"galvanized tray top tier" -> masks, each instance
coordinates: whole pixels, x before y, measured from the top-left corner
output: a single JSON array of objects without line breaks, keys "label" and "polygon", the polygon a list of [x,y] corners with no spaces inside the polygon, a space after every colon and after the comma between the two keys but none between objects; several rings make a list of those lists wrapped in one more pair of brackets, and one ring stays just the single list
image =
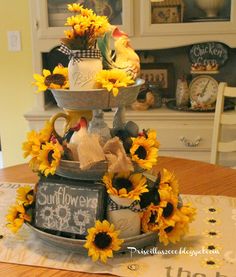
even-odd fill
[{"label": "galvanized tray top tier", "polygon": [[117,97],[113,96],[112,92],[109,92],[105,89],[94,89],[83,91],[74,91],[62,89],[58,90],[51,90],[54,97],[56,101],[58,106],[65,109],[74,110],[85,110],[106,109],[113,108],[123,106],[127,106],[133,103],[136,99],[139,92],[140,88],[144,83],[145,81],[141,79],[137,79],[134,85],[126,87],[120,88]]},{"label": "galvanized tray top tier", "polygon": [[[28,223],[25,224],[39,237],[39,238],[48,243],[61,248],[70,250],[82,254],[87,255],[87,249],[85,249],[83,245],[84,245],[86,241],[81,239],[76,239],[64,237],[45,232]],[[140,235],[127,238],[125,238],[120,250],[117,252],[123,252],[128,251],[127,247],[135,247],[139,249],[150,246],[155,246],[157,242],[157,234],[152,232],[147,232],[149,233],[140,234]]]}]

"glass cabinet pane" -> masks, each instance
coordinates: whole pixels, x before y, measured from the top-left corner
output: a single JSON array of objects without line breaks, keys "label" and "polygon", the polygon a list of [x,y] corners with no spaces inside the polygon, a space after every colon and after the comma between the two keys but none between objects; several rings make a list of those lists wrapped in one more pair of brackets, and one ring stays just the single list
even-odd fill
[{"label": "glass cabinet pane", "polygon": [[226,21],[230,21],[231,7],[231,0],[184,0],[150,0],[151,4],[151,24],[183,23],[196,22],[211,22]]},{"label": "glass cabinet pane", "polygon": [[[88,0],[80,1],[82,0],[73,2],[76,3],[81,3],[86,8],[90,8],[94,10],[98,15],[105,15],[109,18],[109,22],[114,25],[121,25],[123,24],[122,13],[122,0]],[[67,10],[67,4],[71,4],[73,1],[69,0],[47,0],[48,14],[48,26],[51,27],[63,27],[66,21],[66,18],[72,14]]]}]

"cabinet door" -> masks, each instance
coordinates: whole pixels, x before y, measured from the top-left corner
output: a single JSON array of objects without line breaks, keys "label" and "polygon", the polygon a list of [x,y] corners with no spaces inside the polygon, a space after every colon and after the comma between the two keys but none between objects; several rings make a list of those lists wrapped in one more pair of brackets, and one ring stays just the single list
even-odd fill
[{"label": "cabinet door", "polygon": [[171,35],[176,36],[186,36],[185,46],[188,41],[188,36],[192,38],[195,36],[202,41],[207,40],[214,40],[218,38],[220,34],[230,34],[231,36],[236,33],[236,1],[228,0],[224,0],[224,6],[218,10],[215,16],[210,16],[206,10],[200,9],[199,5],[197,4],[198,0],[193,1],[179,0],[172,1],[172,0],[159,1],[151,0],[141,0],[141,35],[146,36],[161,36],[163,37]]},{"label": "cabinet door", "polygon": [[[36,14],[35,25],[37,28],[37,33],[39,38],[59,38],[63,37],[66,26],[64,26],[67,17],[72,15],[67,9],[67,4],[74,2],[70,0],[33,0],[32,9],[32,14]],[[98,14],[104,14],[108,16],[111,24],[119,26],[121,29],[131,35],[133,34],[133,5],[132,0],[84,0],[84,6],[91,8]]]}]

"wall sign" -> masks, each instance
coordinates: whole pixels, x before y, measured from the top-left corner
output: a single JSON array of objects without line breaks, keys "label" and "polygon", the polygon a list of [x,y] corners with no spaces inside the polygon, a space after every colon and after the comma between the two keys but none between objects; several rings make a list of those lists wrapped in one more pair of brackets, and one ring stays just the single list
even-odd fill
[{"label": "wall sign", "polygon": [[71,233],[83,236],[87,234],[87,228],[92,227],[97,219],[102,220],[104,217],[104,200],[106,197],[106,191],[104,186],[100,184],[86,183],[87,182],[75,181],[47,180],[43,181],[41,180],[38,185],[36,196],[36,201],[35,226],[41,228],[65,232]]},{"label": "wall sign", "polygon": [[224,44],[216,42],[208,42],[206,43],[194,44],[190,50],[190,59],[193,64],[196,63],[205,64],[205,65],[209,63],[217,64],[220,66],[224,65],[225,63],[228,59],[228,50],[227,48]]}]

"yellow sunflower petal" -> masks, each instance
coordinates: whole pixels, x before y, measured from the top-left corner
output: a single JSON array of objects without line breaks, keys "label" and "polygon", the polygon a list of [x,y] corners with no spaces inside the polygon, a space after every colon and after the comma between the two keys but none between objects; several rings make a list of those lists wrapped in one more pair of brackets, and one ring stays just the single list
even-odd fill
[{"label": "yellow sunflower petal", "polygon": [[49,70],[45,69],[43,69],[43,76],[46,77],[52,74],[51,73]]}]

